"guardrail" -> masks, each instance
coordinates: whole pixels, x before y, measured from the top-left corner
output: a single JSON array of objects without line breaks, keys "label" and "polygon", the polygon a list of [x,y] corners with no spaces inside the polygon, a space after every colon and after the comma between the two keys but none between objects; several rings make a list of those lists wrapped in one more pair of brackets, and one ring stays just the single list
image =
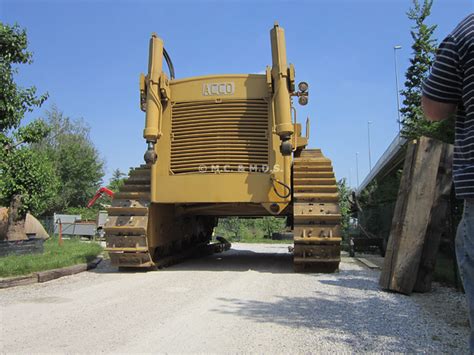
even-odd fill
[{"label": "guardrail", "polygon": [[377,178],[382,178],[387,175],[401,164],[403,163],[405,156],[405,151],[407,139],[398,134],[393,140],[386,150],[378,160],[374,167],[359,186],[356,192],[359,195],[370,183],[370,182]]}]

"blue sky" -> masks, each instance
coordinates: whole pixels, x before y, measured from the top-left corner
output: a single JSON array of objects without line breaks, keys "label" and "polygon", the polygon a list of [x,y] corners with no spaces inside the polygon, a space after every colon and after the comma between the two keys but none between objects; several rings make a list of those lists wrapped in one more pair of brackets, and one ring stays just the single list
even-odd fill
[{"label": "blue sky", "polygon": [[[40,92],[49,91],[50,97],[43,107],[29,115],[28,119],[38,117],[54,103],[70,117],[82,117],[90,124],[92,139],[106,162],[106,182],[115,168],[124,170],[142,163],[146,144],[142,138],[144,115],[139,109],[138,74],[147,70],[149,35],[154,32],[164,39],[165,45],[173,60],[177,78],[215,73],[258,73],[271,63],[269,32],[275,20],[286,30],[288,58],[295,66],[298,81],[307,81],[310,86],[310,100],[307,106],[297,106],[300,123],[309,115],[311,119],[310,146],[320,148],[333,161],[337,178],[346,177],[354,187],[356,183],[355,154],[359,151],[359,182],[369,171],[367,122],[371,121],[372,167],[398,132],[393,47],[400,44],[403,48],[397,52],[399,75],[402,86],[411,51],[410,23],[405,14],[412,0],[239,1],[24,1],[0,0],[0,20],[9,24],[18,23],[28,31],[30,48],[34,53],[34,65],[21,67],[18,81],[23,86],[36,85]],[[435,0],[428,23],[437,24],[436,37],[440,42],[461,19],[474,10],[471,0]]]}]

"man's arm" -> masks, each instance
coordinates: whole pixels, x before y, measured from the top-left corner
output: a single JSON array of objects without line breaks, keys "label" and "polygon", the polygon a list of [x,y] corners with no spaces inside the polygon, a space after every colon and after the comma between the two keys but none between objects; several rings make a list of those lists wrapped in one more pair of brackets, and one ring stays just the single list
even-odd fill
[{"label": "man's arm", "polygon": [[440,121],[448,118],[456,112],[457,105],[453,103],[447,103],[443,102],[435,101],[431,99],[425,95],[423,95],[422,100],[422,107],[426,118],[431,121]]},{"label": "man's arm", "polygon": [[429,76],[424,80],[422,90],[423,94],[422,99],[422,105],[423,111],[427,119],[431,121],[439,121],[450,117],[455,111],[462,98],[462,72],[460,68],[460,60],[456,41],[449,35],[441,44],[439,48]]}]

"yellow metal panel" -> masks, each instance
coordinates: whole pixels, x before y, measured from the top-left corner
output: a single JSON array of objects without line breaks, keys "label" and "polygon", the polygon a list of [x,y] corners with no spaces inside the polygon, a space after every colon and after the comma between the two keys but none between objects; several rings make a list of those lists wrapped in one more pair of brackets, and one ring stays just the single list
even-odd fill
[{"label": "yellow metal panel", "polygon": [[[285,161],[279,150],[280,138],[274,131],[273,107],[268,97],[269,93],[265,75],[217,75],[170,81],[171,99],[163,108],[162,136],[155,146],[158,157],[157,163],[152,166],[151,201],[159,203],[217,203],[221,202],[256,203],[289,202],[291,197],[281,198],[274,192],[272,177],[284,182],[284,170],[289,174],[291,160]],[[280,185],[275,187],[282,196],[286,193]]]},{"label": "yellow metal panel", "polygon": [[279,201],[283,200],[274,195],[271,182],[269,178],[269,174],[257,173],[232,173],[210,174],[198,174],[191,174],[160,176],[157,178],[156,191],[157,202],[164,203],[214,203],[233,202],[240,203],[244,202],[259,203],[270,201]]},{"label": "yellow metal panel", "polygon": [[222,75],[213,75],[203,76],[174,80],[170,82],[172,101],[177,102],[198,101],[205,100],[214,101],[217,99],[260,99],[268,96],[269,94],[265,75],[255,74],[227,74]]}]

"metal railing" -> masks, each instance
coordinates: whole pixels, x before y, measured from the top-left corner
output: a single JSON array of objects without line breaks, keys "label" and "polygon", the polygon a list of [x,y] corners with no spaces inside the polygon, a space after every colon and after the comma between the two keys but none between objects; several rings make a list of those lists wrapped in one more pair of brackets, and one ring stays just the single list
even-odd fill
[{"label": "metal railing", "polygon": [[404,161],[404,155],[407,139],[403,137],[399,134],[396,136],[388,147],[383,154],[378,160],[374,167],[365,178],[359,186],[357,190],[357,194],[360,194],[375,178],[379,178],[385,176],[389,173],[394,169],[398,167],[400,163]]}]

